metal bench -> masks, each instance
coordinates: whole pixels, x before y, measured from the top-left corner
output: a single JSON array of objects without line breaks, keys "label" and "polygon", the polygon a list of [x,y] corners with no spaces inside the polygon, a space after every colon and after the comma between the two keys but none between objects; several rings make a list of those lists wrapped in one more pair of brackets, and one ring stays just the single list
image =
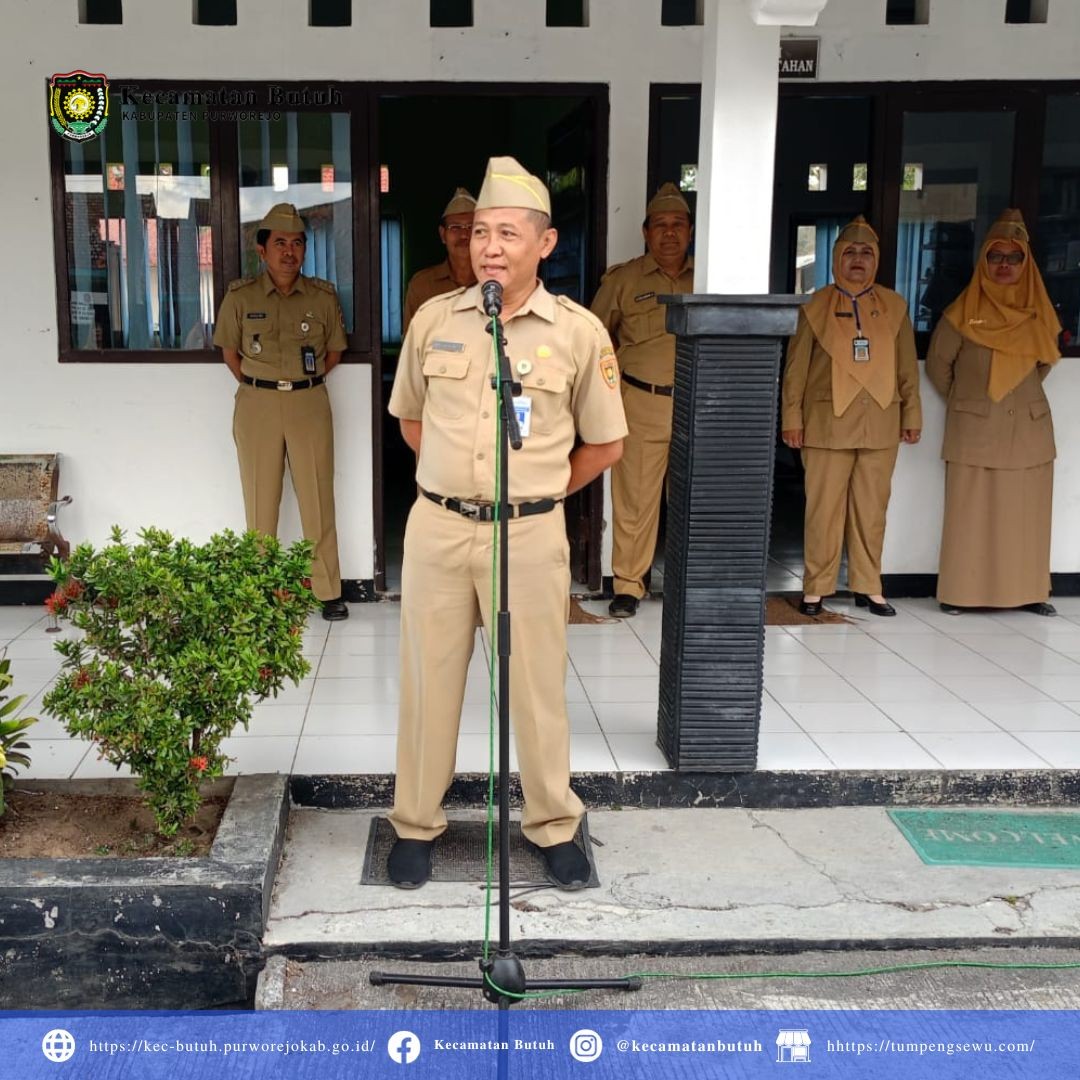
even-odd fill
[{"label": "metal bench", "polygon": [[[71,502],[71,496],[58,497],[59,454],[0,454],[0,552],[21,562],[29,555],[43,572],[52,556],[67,559],[71,547],[57,529],[56,521],[58,508]],[[35,553],[29,550],[36,545],[39,550]]]}]

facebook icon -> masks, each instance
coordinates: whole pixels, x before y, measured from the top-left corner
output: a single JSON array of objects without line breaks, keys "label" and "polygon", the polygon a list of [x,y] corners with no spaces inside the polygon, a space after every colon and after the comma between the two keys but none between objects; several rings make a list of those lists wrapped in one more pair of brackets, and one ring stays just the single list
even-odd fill
[{"label": "facebook icon", "polygon": [[414,1033],[403,1030],[395,1033],[389,1038],[387,1045],[387,1051],[390,1058],[400,1064],[411,1064],[417,1059],[420,1053],[420,1040]]}]

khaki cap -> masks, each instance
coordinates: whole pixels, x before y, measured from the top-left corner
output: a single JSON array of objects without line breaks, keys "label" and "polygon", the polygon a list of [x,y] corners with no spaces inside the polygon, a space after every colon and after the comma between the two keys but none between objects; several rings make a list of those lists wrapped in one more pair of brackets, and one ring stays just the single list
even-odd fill
[{"label": "khaki cap", "polygon": [[305,233],[305,226],[294,205],[289,203],[281,203],[272,207],[259,224],[259,229],[264,230],[297,233],[295,232]]},{"label": "khaki cap", "polygon": [[530,174],[512,157],[496,157],[489,159],[484,179],[476,205],[476,209],[504,208],[522,208],[542,212],[550,217],[551,209],[549,193],[543,182],[537,177]]},{"label": "khaki cap", "polygon": [[859,215],[845,226],[838,234],[836,244],[849,243],[863,243],[875,245],[879,245],[879,237],[863,216]]},{"label": "khaki cap", "polygon": [[1029,235],[1021,213],[1018,209],[1006,209],[989,229],[984,243],[996,240],[1021,242],[1029,243]]},{"label": "khaki cap", "polygon": [[467,189],[458,186],[445,208],[442,215],[444,218],[452,214],[465,213],[472,213],[476,207],[476,200]]},{"label": "khaki cap", "polygon": [[667,182],[660,187],[648,203],[646,209],[646,218],[654,213],[675,212],[682,212],[690,216],[690,209],[688,204],[678,187],[673,182]]}]

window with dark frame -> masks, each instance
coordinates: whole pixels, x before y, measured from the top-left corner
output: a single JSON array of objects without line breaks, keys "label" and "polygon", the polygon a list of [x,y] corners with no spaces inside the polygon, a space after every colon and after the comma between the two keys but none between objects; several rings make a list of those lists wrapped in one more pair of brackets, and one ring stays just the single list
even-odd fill
[{"label": "window with dark frame", "polygon": [[117,25],[122,24],[122,0],[79,0],[78,7],[79,24],[90,25]]},{"label": "window with dark frame", "polygon": [[886,25],[927,25],[930,20],[930,0],[886,0],[886,8],[885,19]]},{"label": "window with dark frame", "polygon": [[434,28],[461,28],[473,26],[473,5],[472,0],[429,0],[429,25]]},{"label": "window with dark frame", "polygon": [[676,26],[703,25],[703,5],[702,0],[662,0],[661,7],[661,26]]},{"label": "window with dark frame", "polygon": [[237,5],[236,0],[193,0],[193,21],[195,25],[210,26],[237,26]]},{"label": "window with dark frame", "polygon": [[546,27],[588,27],[588,0],[546,0]]},{"label": "window with dark frame", "polygon": [[1006,0],[1005,24],[1039,24],[1046,23],[1048,12],[1048,0]]},{"label": "window with dark frame", "polygon": [[352,25],[352,0],[310,0],[309,7],[309,25],[313,27],[346,27]]}]

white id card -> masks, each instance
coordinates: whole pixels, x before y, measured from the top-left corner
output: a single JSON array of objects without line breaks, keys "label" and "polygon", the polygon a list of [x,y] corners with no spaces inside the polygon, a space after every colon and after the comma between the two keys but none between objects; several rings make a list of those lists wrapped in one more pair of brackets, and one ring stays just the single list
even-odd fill
[{"label": "white id card", "polygon": [[514,408],[520,431],[522,437],[528,437],[530,433],[532,404],[531,396],[515,396],[513,399]]}]

